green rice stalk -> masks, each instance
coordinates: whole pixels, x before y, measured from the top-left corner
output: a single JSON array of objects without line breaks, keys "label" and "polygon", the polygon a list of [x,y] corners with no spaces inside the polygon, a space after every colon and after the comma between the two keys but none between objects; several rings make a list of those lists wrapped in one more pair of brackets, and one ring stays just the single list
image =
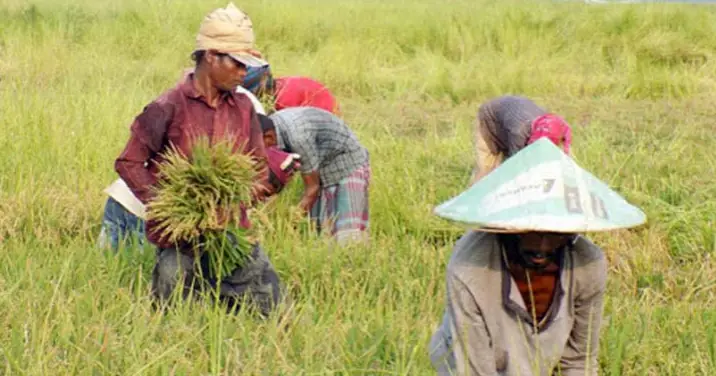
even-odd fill
[{"label": "green rice stalk", "polygon": [[252,198],[252,187],[261,171],[256,160],[250,156],[239,152],[234,152],[234,145],[227,140],[211,145],[206,137],[197,139],[192,149],[190,158],[172,146],[163,155],[164,161],[160,167],[157,185],[153,188],[155,195],[153,200],[147,205],[147,219],[156,222],[161,238],[175,244],[186,244],[192,247],[196,253],[208,252],[211,270],[218,279],[223,279],[238,267],[242,267],[249,261],[252,250],[252,232],[239,227],[242,203],[248,204]]},{"label": "green rice stalk", "polygon": [[276,106],[276,97],[275,95],[267,94],[261,94],[258,98],[259,102],[261,103],[265,110],[266,114],[270,114],[276,111],[275,104]]}]

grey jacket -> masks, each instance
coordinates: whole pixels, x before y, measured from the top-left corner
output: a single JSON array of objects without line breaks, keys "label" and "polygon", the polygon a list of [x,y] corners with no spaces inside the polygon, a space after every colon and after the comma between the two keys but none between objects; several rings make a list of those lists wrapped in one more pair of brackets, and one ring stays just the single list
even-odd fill
[{"label": "grey jacket", "polygon": [[604,296],[607,274],[606,260],[600,248],[580,235],[563,258],[561,273],[554,299],[545,318],[535,328],[516,284],[505,267],[503,251],[496,235],[477,231],[469,231],[457,242],[447,270],[447,305],[442,323],[433,336],[430,345],[431,360],[440,375],[501,375],[505,376],[548,375],[558,366],[564,376],[597,375],[598,366],[597,359]]}]

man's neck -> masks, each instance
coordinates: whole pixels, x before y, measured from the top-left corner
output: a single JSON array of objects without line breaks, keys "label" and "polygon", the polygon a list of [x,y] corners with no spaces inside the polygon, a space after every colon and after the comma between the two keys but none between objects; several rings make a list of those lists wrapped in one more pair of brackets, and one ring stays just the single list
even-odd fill
[{"label": "man's neck", "polygon": [[193,83],[194,87],[206,100],[206,101],[211,107],[216,108],[218,103],[219,98],[221,93],[219,91],[214,85],[208,73],[201,64],[194,72],[194,76]]}]

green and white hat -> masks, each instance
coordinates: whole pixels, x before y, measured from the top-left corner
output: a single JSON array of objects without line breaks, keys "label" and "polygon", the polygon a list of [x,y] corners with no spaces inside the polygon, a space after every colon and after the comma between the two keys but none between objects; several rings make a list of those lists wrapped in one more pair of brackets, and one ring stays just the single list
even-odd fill
[{"label": "green and white hat", "polygon": [[464,192],[436,207],[434,213],[440,217],[483,231],[498,232],[523,232],[530,231],[572,233],[605,231],[638,226],[646,222],[646,214],[632,205],[607,185],[576,164],[574,160],[547,139],[543,138],[526,147],[507,160]]}]

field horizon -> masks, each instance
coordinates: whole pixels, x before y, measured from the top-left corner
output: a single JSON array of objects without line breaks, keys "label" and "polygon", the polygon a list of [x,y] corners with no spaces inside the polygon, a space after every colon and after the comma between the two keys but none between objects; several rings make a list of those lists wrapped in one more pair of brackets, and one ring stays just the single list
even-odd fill
[{"label": "field horizon", "polygon": [[6,329],[0,337],[0,373],[30,375],[65,374],[165,375],[169,374],[256,375],[431,375],[427,345],[444,309],[445,267],[454,243],[465,229],[431,215],[434,207],[465,189],[473,163],[472,125],[481,102],[502,94],[521,94],[564,117],[573,127],[575,161],[647,213],[647,224],[635,229],[586,235],[603,249],[609,261],[608,290],[599,351],[600,375],[716,375],[716,154],[716,8],[706,5],[670,4],[630,4],[608,5],[545,1],[361,1],[357,0],[233,1],[252,18],[259,45],[276,75],[306,75],[325,83],[336,95],[348,123],[371,153],[371,246],[332,248],[323,239],[292,227],[285,219],[302,191],[297,178],[269,209],[261,242],[295,301],[281,320],[256,321],[242,313],[231,317],[213,306],[184,304],[165,316],[151,310],[148,289],[154,257],[151,247],[104,254],[95,247],[106,197],[101,191],[117,177],[112,165],[127,141],[130,123],[146,104],[173,85],[188,66],[198,26],[205,14],[229,1],[119,1],[103,4],[87,0],[0,0],[0,322]]}]

